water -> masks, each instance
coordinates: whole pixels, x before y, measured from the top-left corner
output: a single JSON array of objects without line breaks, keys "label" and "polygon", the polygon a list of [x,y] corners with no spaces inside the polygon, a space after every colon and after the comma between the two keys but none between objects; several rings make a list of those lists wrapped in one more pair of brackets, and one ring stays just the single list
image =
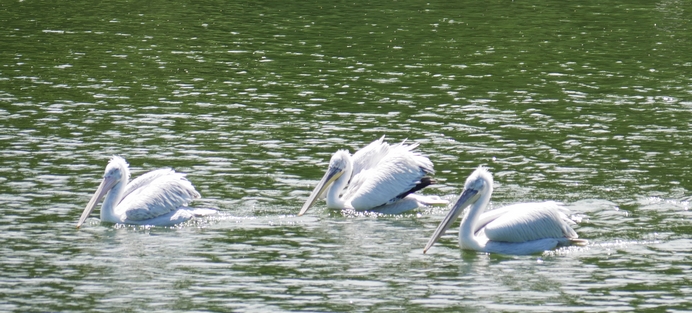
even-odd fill
[{"label": "water", "polygon": [[[20,1],[0,5],[0,254],[0,310],[5,311],[381,311],[623,311],[692,310],[690,212],[690,85],[689,2],[671,0],[658,2],[582,1],[577,3],[501,1],[478,3],[397,1],[316,3],[257,2],[240,4],[220,2],[73,2],[58,5],[39,1]],[[423,256],[422,249],[447,209],[432,208],[398,216],[356,215],[327,211],[322,201],[305,216],[295,217],[337,148],[357,149],[383,135],[393,142],[409,139],[434,161],[439,184],[425,191],[454,201],[468,175],[480,164],[488,164],[496,179],[492,205],[539,200],[561,200],[583,219],[576,231],[592,245],[529,256],[506,256],[460,251],[453,230]],[[135,176],[165,165],[187,174],[204,198],[193,205],[218,208],[223,214],[166,229],[102,224],[94,217],[79,231],[74,227],[112,154],[125,156]]]}]

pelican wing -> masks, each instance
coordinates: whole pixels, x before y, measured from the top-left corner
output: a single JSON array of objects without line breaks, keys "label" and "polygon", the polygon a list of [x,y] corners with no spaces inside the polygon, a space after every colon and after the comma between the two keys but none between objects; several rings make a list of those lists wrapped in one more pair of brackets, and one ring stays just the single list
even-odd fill
[{"label": "pelican wing", "polygon": [[382,136],[380,139],[376,140],[354,153],[352,157],[353,165],[352,178],[359,174],[364,170],[373,168],[389,153],[390,145],[384,141],[385,136]]},{"label": "pelican wing", "polygon": [[386,204],[378,207],[371,210],[372,212],[376,212],[384,214],[399,214],[415,209],[419,207],[419,202],[415,198],[411,197],[405,197],[399,201],[390,204]]},{"label": "pelican wing", "polygon": [[544,202],[542,203],[524,203],[512,205],[499,209],[499,212],[488,211],[482,215],[479,221],[488,222],[482,230],[487,238],[492,241],[511,242],[517,243],[549,238],[564,238],[573,239],[579,237],[569,224],[574,224],[565,213],[566,208],[560,206],[553,202]]},{"label": "pelican wing", "polygon": [[136,190],[143,187],[148,185],[154,180],[160,177],[172,174],[176,172],[170,168],[161,168],[163,169],[154,170],[144,174],[131,181],[126,187],[124,191],[121,199],[125,199],[132,193]]},{"label": "pelican wing", "polygon": [[140,221],[154,218],[165,215],[186,205],[194,199],[201,197],[190,182],[186,179],[184,174],[176,173],[172,170],[168,174],[156,173],[152,175],[157,177],[155,177],[145,184],[143,180],[139,182],[140,186],[132,190],[129,196],[123,199],[116,209],[124,213],[128,220],[135,221]]},{"label": "pelican wing", "polygon": [[351,201],[351,205],[357,210],[368,210],[383,205],[392,203],[397,201],[404,197],[413,190],[420,184],[425,175],[434,172],[432,163],[427,157],[423,156],[418,153],[411,151],[411,146],[402,145],[392,146],[390,153],[381,160],[375,168],[364,170],[359,174],[353,178],[352,183],[344,196],[347,199]]}]

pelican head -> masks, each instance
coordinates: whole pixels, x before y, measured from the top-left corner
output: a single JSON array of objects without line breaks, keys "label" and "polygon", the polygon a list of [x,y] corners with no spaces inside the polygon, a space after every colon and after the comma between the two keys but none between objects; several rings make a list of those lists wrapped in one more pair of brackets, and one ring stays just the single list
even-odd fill
[{"label": "pelican head", "polygon": [[[117,185],[123,181],[126,185],[129,178],[129,164],[121,157],[117,156],[113,156],[109,162],[105,170],[102,182],[99,186],[84,210],[77,225],[77,229],[81,226],[94,209],[97,203]],[[119,200],[121,194],[117,194],[114,200]],[[123,188],[118,188],[118,193],[122,193]],[[113,203],[113,205],[117,205],[117,203]]]},{"label": "pelican head", "polygon": [[[298,216],[303,215],[326,190],[338,179],[346,173],[348,178],[350,178],[353,166],[350,154],[347,150],[339,150],[331,157],[328,168],[325,174],[313,191],[303,206]],[[342,186],[336,186],[340,191],[345,186],[341,185]]]},{"label": "pelican head", "polygon": [[[493,188],[492,186],[493,182],[492,174],[483,166],[479,166],[467,179],[465,183],[464,188],[459,198],[447,215],[437,228],[425,247],[423,252],[426,253],[454,222],[465,208],[478,201],[481,196],[487,195],[487,199],[492,192]],[[465,215],[462,224],[467,219]]]}]

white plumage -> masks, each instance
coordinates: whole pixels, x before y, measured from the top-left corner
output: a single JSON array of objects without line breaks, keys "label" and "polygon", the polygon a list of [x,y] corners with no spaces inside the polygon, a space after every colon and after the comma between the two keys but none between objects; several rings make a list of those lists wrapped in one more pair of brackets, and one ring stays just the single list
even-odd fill
[{"label": "white plumage", "polygon": [[162,226],[173,225],[187,220],[196,215],[205,215],[217,213],[212,209],[195,209],[187,207],[187,204],[201,196],[187,179],[185,175],[168,168],[151,171],[138,177],[128,184],[130,175],[128,163],[120,156],[113,156],[106,168],[103,179],[96,192],[87,205],[77,225],[79,228],[93,210],[97,203],[104,198],[100,214],[101,220],[105,222],[146,225],[157,225]]},{"label": "white plumage", "polygon": [[386,136],[383,136],[355,152],[352,156],[353,166],[352,177],[357,175],[366,169],[374,168],[380,161],[384,157],[389,154],[391,146],[386,142],[384,140]]},{"label": "white plumage", "polygon": [[392,146],[385,142],[383,136],[357,152],[352,156],[345,150],[338,150],[332,157],[327,171],[302,208],[299,215],[303,215],[314,203],[318,197],[326,191],[327,195],[327,207],[334,209],[351,209],[359,211],[373,211],[391,214],[401,213],[423,205],[440,204],[446,204],[446,201],[434,196],[427,197],[413,193],[435,182],[427,176],[434,173],[432,162],[426,157],[414,151],[418,144],[407,145],[403,142]]},{"label": "white plumage", "polygon": [[484,167],[480,166],[469,177],[466,181],[464,189],[457,201],[435,232],[424,249],[424,254],[439,239],[467,206],[472,205],[463,218],[459,229],[459,242],[462,249],[505,254],[531,254],[570,244],[585,245],[588,241],[579,239],[577,234],[570,226],[576,223],[567,217],[570,213],[568,209],[552,201],[536,203],[520,203],[485,212],[493,190],[493,183],[492,174]]}]

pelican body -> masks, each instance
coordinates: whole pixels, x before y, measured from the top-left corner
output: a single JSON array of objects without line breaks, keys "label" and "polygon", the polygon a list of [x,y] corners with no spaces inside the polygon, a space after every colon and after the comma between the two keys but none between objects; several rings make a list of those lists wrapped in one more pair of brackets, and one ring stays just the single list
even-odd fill
[{"label": "pelican body", "polygon": [[169,226],[185,221],[196,215],[214,214],[217,210],[209,209],[193,209],[186,206],[194,199],[200,198],[200,195],[186,178],[184,174],[178,173],[169,168],[155,170],[142,175],[128,183],[130,175],[128,163],[121,157],[113,155],[107,166],[101,183],[84,210],[77,225],[78,229],[82,225],[100,200],[104,198],[100,213],[101,221],[105,222],[144,225]]},{"label": "pelican body", "polygon": [[417,208],[424,205],[443,204],[448,202],[435,196],[424,196],[413,193],[435,183],[428,175],[434,174],[432,162],[426,157],[414,151],[418,144],[405,145],[405,141],[400,144],[390,145],[384,141],[384,136],[351,155],[347,150],[339,150],[332,156],[327,171],[311,194],[298,215],[303,215],[314,203],[318,198],[326,192],[327,207],[331,209],[347,209],[359,211],[372,211],[389,214],[396,214]]},{"label": "pelican body", "polygon": [[485,212],[493,190],[493,180],[492,175],[484,166],[479,166],[467,179],[463,190],[459,198],[445,218],[437,228],[424,249],[425,254],[458,217],[465,207],[472,205],[462,219],[459,231],[459,242],[462,249],[493,253],[521,255],[541,252],[561,246],[571,244],[584,245],[589,241],[579,239],[577,234],[570,226],[576,223],[568,218],[569,210],[555,202],[523,203],[515,204]]}]

